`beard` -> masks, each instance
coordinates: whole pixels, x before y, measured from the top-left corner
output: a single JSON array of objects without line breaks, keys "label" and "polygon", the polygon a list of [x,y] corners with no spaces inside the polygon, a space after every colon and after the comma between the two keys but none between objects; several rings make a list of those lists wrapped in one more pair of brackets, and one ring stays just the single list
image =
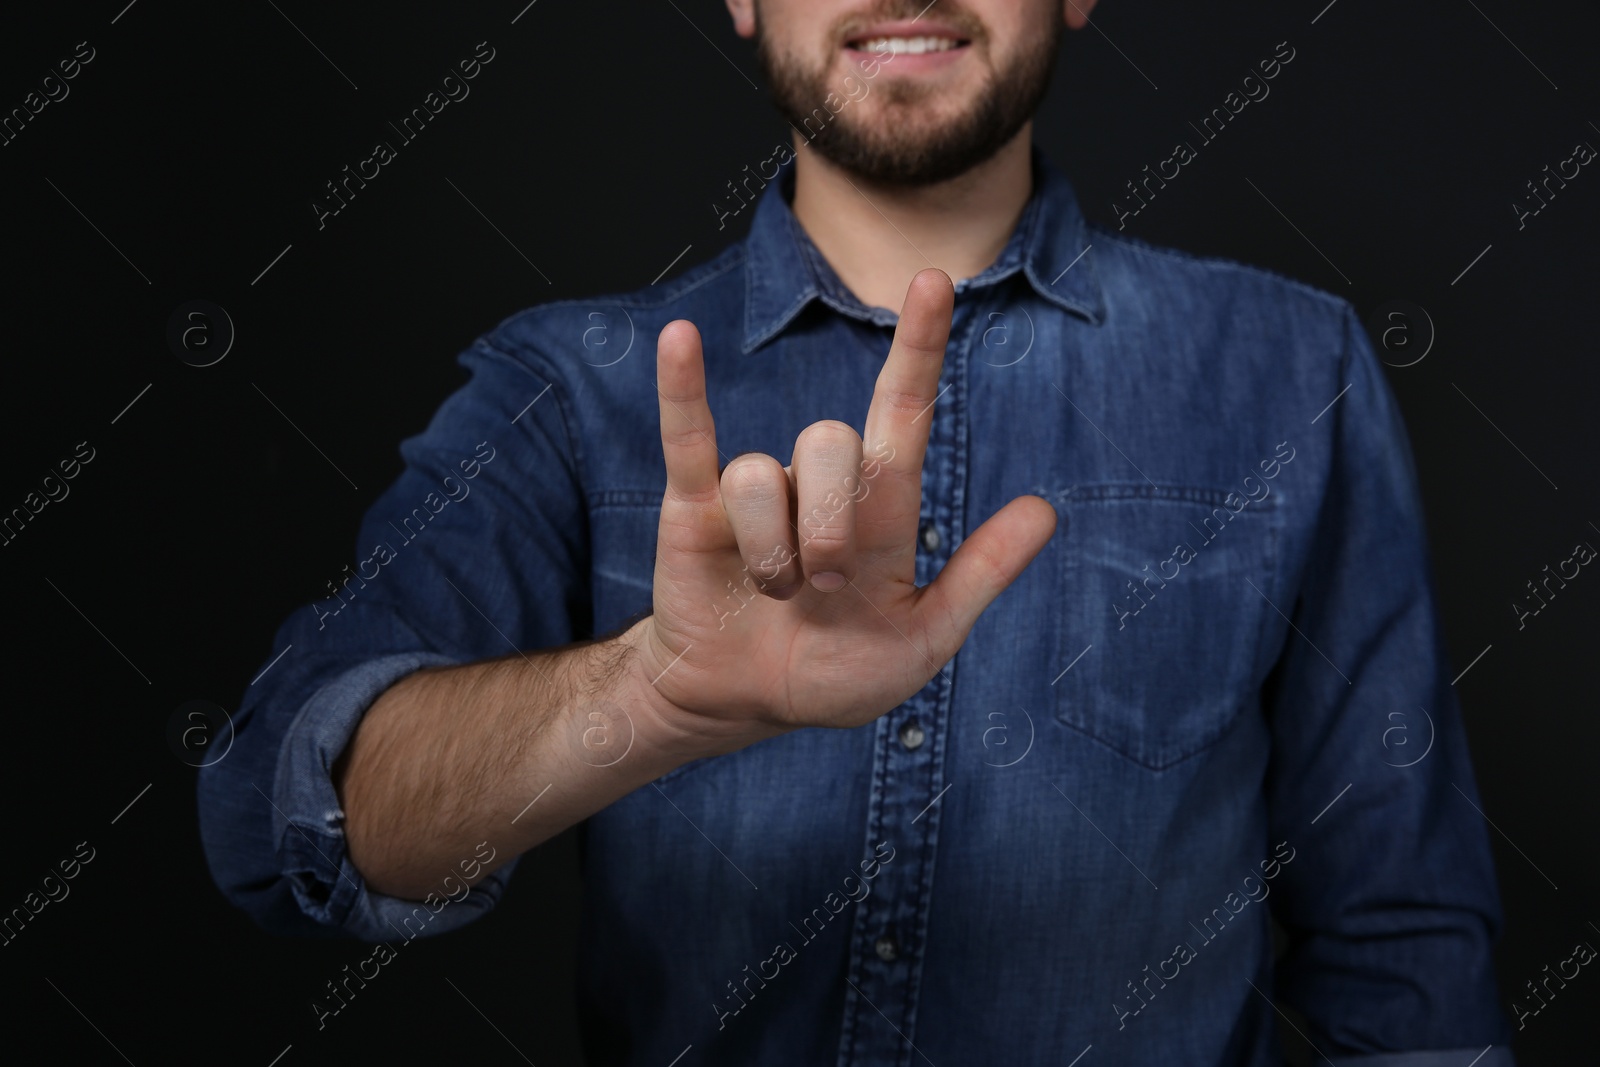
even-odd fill
[{"label": "beard", "polygon": [[[1048,88],[1063,24],[1057,16],[1046,32],[1025,35],[1021,53],[985,80],[975,97],[955,115],[936,119],[927,114],[940,99],[937,91],[909,80],[891,79],[872,85],[872,76],[858,70],[852,76],[870,86],[866,95],[850,98],[808,142],[835,165],[880,186],[920,187],[957,177],[990,158],[1013,138],[1034,113]],[[758,11],[756,23],[756,53],[777,109],[796,130],[808,134],[807,119],[815,126],[817,112],[830,115],[823,103],[830,93],[840,98],[840,90],[827,82],[832,56],[812,68],[795,55],[781,52],[764,31]],[[962,9],[946,5],[940,14],[975,46],[986,33],[981,23]],[[923,6],[920,0],[892,1],[874,9],[873,19],[913,18]],[[880,112],[875,121],[864,120],[849,104],[876,94]],[[894,58],[862,52],[861,59],[891,66]]]}]

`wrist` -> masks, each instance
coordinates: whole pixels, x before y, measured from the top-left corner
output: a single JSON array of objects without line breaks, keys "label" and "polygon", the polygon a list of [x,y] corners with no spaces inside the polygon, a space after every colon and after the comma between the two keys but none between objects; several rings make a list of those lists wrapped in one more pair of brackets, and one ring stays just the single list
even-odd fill
[{"label": "wrist", "polygon": [[786,728],[749,719],[724,718],[699,714],[664,697],[656,683],[669,671],[684,669],[681,659],[667,655],[655,640],[653,618],[644,617],[616,639],[630,649],[622,694],[630,707],[636,709],[635,722],[639,742],[671,764],[666,770],[692,760],[732,752],[756,742],[786,732]]}]

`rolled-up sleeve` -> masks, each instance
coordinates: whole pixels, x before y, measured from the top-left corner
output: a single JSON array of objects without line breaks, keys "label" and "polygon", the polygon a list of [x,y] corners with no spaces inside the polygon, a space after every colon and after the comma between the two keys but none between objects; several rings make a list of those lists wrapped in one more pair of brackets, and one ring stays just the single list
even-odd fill
[{"label": "rolled-up sleeve", "polygon": [[1277,993],[1306,1016],[1312,1042],[1341,1067],[1421,1067],[1449,1063],[1504,1067],[1512,1063],[1509,1025],[1498,999],[1491,952],[1503,921],[1487,835],[1442,635],[1413,457],[1399,409],[1363,330],[1347,305],[1339,380],[1324,395],[1346,388],[1304,447],[1329,450],[1315,540],[1299,576],[1295,603],[1278,605],[1294,622],[1267,693],[1274,752],[1267,785],[1273,841],[1288,841],[1297,850],[1273,909],[1290,938],[1277,970]]},{"label": "rolled-up sleeve", "polygon": [[[201,834],[211,872],[225,896],[271,932],[300,935],[351,936],[370,941],[452,930],[490,911],[502,895],[515,864],[510,863],[436,908],[371,891],[350,859],[331,771],[366,711],[386,689],[416,670],[472,662],[570,642],[589,627],[587,516],[565,389],[551,365],[523,343],[513,318],[459,355],[471,378],[442,404],[422,433],[402,441],[403,472],[363,516],[354,562],[330,579],[326,599],[305,605],[286,618],[233,717],[233,741],[224,758],[201,770],[198,789]],[[481,860],[472,842],[462,842],[462,863]],[[460,872],[441,869],[439,882]]]}]

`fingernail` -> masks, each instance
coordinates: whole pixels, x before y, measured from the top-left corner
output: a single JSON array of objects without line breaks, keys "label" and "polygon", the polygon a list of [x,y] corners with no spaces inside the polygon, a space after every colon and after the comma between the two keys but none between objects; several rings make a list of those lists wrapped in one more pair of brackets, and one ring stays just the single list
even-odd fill
[{"label": "fingernail", "polygon": [[846,583],[845,577],[837,572],[820,572],[811,576],[810,580],[813,586],[820,591],[831,592],[841,589]]}]

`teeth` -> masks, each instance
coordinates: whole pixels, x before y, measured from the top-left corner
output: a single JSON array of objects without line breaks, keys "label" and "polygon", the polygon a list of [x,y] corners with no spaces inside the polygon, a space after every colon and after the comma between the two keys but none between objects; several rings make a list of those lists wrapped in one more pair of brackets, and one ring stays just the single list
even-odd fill
[{"label": "teeth", "polygon": [[880,54],[919,54],[946,51],[956,46],[956,41],[946,37],[923,36],[921,37],[884,37],[854,42],[854,46],[857,50]]}]

